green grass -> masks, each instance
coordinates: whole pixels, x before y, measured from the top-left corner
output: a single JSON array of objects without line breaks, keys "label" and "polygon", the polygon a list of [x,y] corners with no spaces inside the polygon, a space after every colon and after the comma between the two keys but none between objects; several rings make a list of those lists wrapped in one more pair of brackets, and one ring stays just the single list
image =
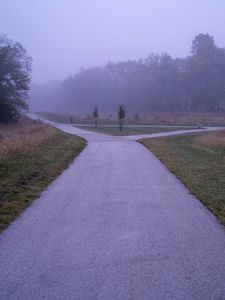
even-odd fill
[{"label": "green grass", "polygon": [[[27,144],[25,148],[23,143],[16,148],[14,152],[9,151],[0,157],[0,231],[7,227],[32,201],[33,199],[37,198],[44,189],[62,172],[81,151],[85,146],[86,143],[84,139],[60,131],[54,128],[48,127],[44,125],[38,125],[34,124],[33,128],[37,128],[37,132],[33,131],[30,135],[30,139],[26,137]],[[18,135],[16,135],[14,140],[18,139]],[[30,127],[30,125],[26,125],[25,128]],[[15,129],[9,129],[9,132],[12,131]],[[7,137],[5,143],[7,146]]]},{"label": "green grass", "polygon": [[222,132],[206,133],[170,137],[153,139],[144,139],[139,141],[148,148],[174,173],[188,188],[195,195],[218,217],[221,223],[225,224],[225,144],[225,131]]},{"label": "green grass", "polygon": [[79,126],[77,127],[85,130],[97,132],[116,136],[138,135],[141,134],[151,134],[163,132],[167,132],[174,131],[192,129],[197,129],[197,127],[147,127],[149,128],[143,127],[124,127],[122,131],[119,131],[119,127],[104,126],[100,126],[96,128],[92,126]]}]

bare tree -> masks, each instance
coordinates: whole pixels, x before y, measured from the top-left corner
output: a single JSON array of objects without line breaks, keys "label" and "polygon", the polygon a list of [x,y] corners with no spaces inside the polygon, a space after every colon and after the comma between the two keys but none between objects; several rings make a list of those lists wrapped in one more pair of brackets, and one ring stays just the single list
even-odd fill
[{"label": "bare tree", "polygon": [[126,114],[125,107],[121,104],[120,103],[118,110],[117,114],[118,112],[119,127],[120,131],[124,130],[123,129],[123,121],[126,116]]}]

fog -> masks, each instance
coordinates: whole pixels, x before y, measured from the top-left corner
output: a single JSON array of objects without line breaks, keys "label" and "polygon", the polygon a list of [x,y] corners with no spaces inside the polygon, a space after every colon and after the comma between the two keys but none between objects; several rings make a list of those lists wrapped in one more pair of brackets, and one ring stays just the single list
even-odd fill
[{"label": "fog", "polygon": [[87,68],[104,65],[108,62],[118,62],[145,58],[151,53],[169,53],[172,58],[189,56],[192,40],[200,33],[208,33],[213,36],[218,46],[225,47],[225,28],[224,24],[225,0],[214,1],[210,0],[142,0],[46,0],[0,0],[0,22],[1,34],[6,34],[9,38],[22,43],[33,59],[33,70],[32,81],[34,89],[43,84],[54,81],[63,81],[83,68]]},{"label": "fog", "polygon": [[152,52],[160,53],[167,52],[174,56],[186,56],[189,51],[191,42],[194,36],[201,32],[212,34],[215,38],[218,44],[225,45],[225,28],[224,24],[225,6],[225,0],[214,1],[208,0],[99,0],[0,0],[0,23],[1,33],[7,34],[11,39],[20,41],[27,49],[33,59],[33,83],[44,83],[51,80],[62,80],[67,76],[74,73],[80,68],[101,65],[109,61],[119,61],[144,57]]}]

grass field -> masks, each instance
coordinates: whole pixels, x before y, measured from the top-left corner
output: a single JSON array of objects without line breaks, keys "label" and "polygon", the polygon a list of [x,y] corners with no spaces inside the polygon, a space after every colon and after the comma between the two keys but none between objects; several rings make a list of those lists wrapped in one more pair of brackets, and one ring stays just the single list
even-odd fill
[{"label": "grass field", "polygon": [[116,136],[138,135],[141,134],[152,134],[156,133],[174,131],[190,129],[197,129],[197,127],[124,127],[122,131],[119,131],[119,127],[101,126],[100,126],[96,128],[92,126],[79,126],[77,127],[85,130],[97,132]]},{"label": "grass field", "polygon": [[58,176],[79,153],[85,146],[85,141],[81,138],[64,133],[52,127],[43,124],[39,122],[35,122],[28,120],[23,120],[17,124],[9,125],[0,125],[0,231],[7,227],[31,202],[35,198]]},{"label": "grass field", "polygon": [[221,223],[225,224],[225,143],[225,131],[218,132],[214,132],[170,137],[153,139],[143,139],[140,142],[152,151],[188,188],[194,194],[212,211],[217,215]]},{"label": "grass field", "polygon": [[[133,115],[135,114],[128,114],[125,120],[125,124],[151,125],[176,126],[225,126],[225,112],[215,113],[198,113],[190,112],[188,113],[159,113],[139,114],[138,118]],[[64,123],[70,123],[70,118],[73,117],[74,124],[85,124],[90,125],[94,124],[93,117],[89,114],[82,114],[56,113],[40,112],[42,113],[38,113],[40,116],[55,122]],[[118,124],[118,119],[116,114],[108,113],[100,114],[98,123],[102,125],[114,125]]]}]

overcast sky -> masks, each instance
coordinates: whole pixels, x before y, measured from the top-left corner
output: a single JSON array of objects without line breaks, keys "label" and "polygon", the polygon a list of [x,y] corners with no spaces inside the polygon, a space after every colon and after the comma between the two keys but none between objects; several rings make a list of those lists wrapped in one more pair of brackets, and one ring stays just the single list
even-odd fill
[{"label": "overcast sky", "polygon": [[194,36],[201,32],[213,35],[217,44],[223,47],[225,46],[225,0],[0,0],[0,34],[6,34],[9,38],[21,42],[29,52],[33,59],[33,82],[42,83],[57,79],[63,79],[83,67],[102,65],[109,61],[118,61],[145,57],[152,52],[162,53],[167,52],[174,57],[189,55],[190,46]]}]

